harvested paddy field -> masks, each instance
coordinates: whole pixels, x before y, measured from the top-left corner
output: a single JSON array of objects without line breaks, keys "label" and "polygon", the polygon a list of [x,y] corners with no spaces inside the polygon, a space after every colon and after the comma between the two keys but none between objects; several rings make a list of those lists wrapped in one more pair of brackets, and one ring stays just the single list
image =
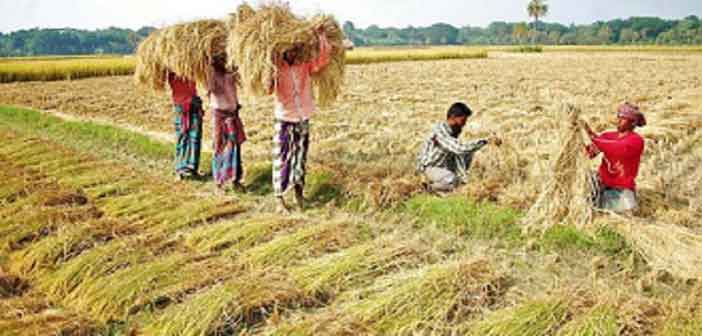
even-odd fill
[{"label": "harvested paddy field", "polygon": [[[242,117],[249,136],[244,153],[248,193],[217,195],[209,181],[175,182],[170,173],[173,119],[168,96],[137,89],[130,77],[108,77],[68,81],[0,84],[0,103],[44,111],[5,107],[0,110],[1,165],[0,214],[0,326],[3,334],[200,335],[261,334],[290,335],[390,334],[489,335],[698,335],[701,323],[699,269],[683,266],[700,262],[702,251],[688,250],[702,234],[702,130],[702,54],[557,52],[535,55],[497,53],[486,59],[403,62],[348,66],[343,94],[332,108],[320,111],[312,120],[311,174],[307,193],[312,209],[287,217],[275,214],[269,182],[273,103],[270,99],[250,99],[244,91]],[[555,226],[542,234],[523,233],[519,220],[536,199],[559,144],[554,132],[566,119],[563,102],[575,102],[595,130],[609,130],[616,105],[625,100],[641,105],[650,126],[640,130],[647,143],[638,184],[643,210],[625,233],[609,216],[599,216],[592,227]],[[469,185],[446,199],[422,194],[414,169],[416,153],[431,125],[445,118],[445,110],[455,101],[466,101],[476,113],[462,137],[469,139],[498,134],[506,145],[482,150],[476,157]],[[657,230],[691,238],[676,257],[646,253],[665,243],[649,239]],[[207,114],[206,140],[211,125]]]}]

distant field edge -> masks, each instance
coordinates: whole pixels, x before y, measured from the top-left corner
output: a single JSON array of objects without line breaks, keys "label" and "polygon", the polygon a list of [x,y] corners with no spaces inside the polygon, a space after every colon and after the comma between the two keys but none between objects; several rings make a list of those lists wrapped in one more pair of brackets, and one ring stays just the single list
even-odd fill
[{"label": "distant field edge", "polygon": [[[55,56],[16,58],[0,58],[0,83],[24,82],[29,81],[58,81],[98,77],[130,75],[134,73],[136,59],[132,56],[117,56],[109,57],[98,55],[91,56],[83,55],[81,56]],[[481,49],[462,47],[435,47],[437,48],[413,49],[395,49],[379,50],[367,48],[361,48],[348,53],[346,59],[348,65],[361,65],[393,62],[449,60],[462,59],[480,59],[489,57],[487,49]]]}]

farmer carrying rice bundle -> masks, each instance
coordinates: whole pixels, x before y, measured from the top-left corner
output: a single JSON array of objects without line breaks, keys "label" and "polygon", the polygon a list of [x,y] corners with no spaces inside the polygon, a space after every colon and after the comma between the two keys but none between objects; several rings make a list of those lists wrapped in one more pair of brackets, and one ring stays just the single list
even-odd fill
[{"label": "farmer carrying rice bundle", "polygon": [[343,78],[345,60],[344,36],[337,22],[328,16],[320,16],[305,20],[294,16],[288,7],[280,5],[265,6],[256,11],[247,5],[242,5],[234,17],[227,50],[232,64],[239,64],[241,71],[242,84],[254,95],[275,95],[273,154],[273,184],[279,211],[287,213],[290,209],[283,197],[292,186],[299,209],[304,208],[304,189],[307,170],[306,164],[310,141],[310,120],[317,110],[316,94],[319,105],[328,106],[337,98]]},{"label": "farmer carrying rice bundle", "polygon": [[621,104],[617,111],[618,122],[616,131],[602,133],[598,135],[590,127],[587,123],[583,124],[592,142],[587,148],[589,156],[594,159],[601,153],[603,156],[602,163],[598,171],[599,185],[597,192],[596,205],[601,208],[617,212],[633,212],[639,207],[636,195],[636,181],[643,152],[645,147],[643,138],[635,132],[635,128],[647,126],[645,117],[638,107],[629,103]]},{"label": "farmer carrying rice bundle", "polygon": [[181,178],[199,177],[200,154],[201,150],[203,113],[202,102],[197,92],[197,82],[205,86],[211,79],[211,66],[215,55],[222,55],[225,51],[228,27],[226,22],[219,20],[202,20],[188,23],[178,24],[155,31],[140,44],[136,54],[137,62],[134,76],[137,83],[155,90],[160,91],[170,87],[175,112],[174,119],[176,138],[175,169],[177,176]]},{"label": "farmer carrying rice bundle", "polygon": [[180,179],[184,179],[198,177],[200,159],[202,136],[202,124],[204,113],[202,106],[202,99],[198,96],[195,82],[187,79],[182,78],[171,72],[168,75],[168,82],[171,89],[175,115],[174,122],[176,138],[175,170],[177,175]]},{"label": "farmer carrying rice bundle", "polygon": [[216,185],[221,189],[225,189],[229,183],[234,190],[244,190],[241,181],[243,175],[242,152],[242,145],[246,140],[243,124],[239,116],[241,106],[238,99],[237,90],[238,79],[235,69],[228,69],[226,65],[226,56],[218,55],[213,59],[212,73],[206,87],[208,91],[213,122],[213,145],[214,153],[212,161],[212,171]]}]

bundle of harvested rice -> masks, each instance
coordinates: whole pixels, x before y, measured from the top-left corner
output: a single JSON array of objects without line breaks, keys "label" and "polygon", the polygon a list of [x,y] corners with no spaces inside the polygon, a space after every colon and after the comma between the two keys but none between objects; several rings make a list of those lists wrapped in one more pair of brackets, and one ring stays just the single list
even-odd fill
[{"label": "bundle of harvested rice", "polygon": [[[490,201],[517,207],[524,202],[526,195],[521,191],[517,197],[510,198],[509,189],[522,185],[528,176],[527,168],[529,163],[525,160],[511,141],[505,141],[500,146],[488,148],[484,153],[479,153],[476,157],[471,167],[470,176],[470,182],[466,187],[466,193],[472,198],[479,201]],[[519,202],[514,202],[513,199],[519,199]],[[497,136],[494,132],[491,136],[495,137]]]},{"label": "bundle of harvested rice", "polygon": [[418,242],[402,240],[395,236],[380,237],[379,239],[312,260],[308,263],[292,268],[289,272],[295,280],[302,285],[306,292],[314,295],[331,297],[341,289],[347,288],[354,284],[369,284],[378,276],[409,266],[419,264],[424,260],[429,258],[429,252],[427,247]]},{"label": "bundle of harvested rice", "polygon": [[518,306],[504,309],[496,311],[489,315],[483,320],[471,325],[467,333],[471,335],[490,336],[529,336],[552,335],[567,321],[569,313],[568,300],[561,298],[537,300]]},{"label": "bundle of harvested rice", "polygon": [[144,329],[144,334],[155,335],[181,335],[185,336],[206,335],[219,335],[238,334],[246,327],[256,323],[280,309],[292,305],[305,304],[308,300],[294,283],[284,276],[271,270],[259,270],[254,272],[247,272],[234,276],[231,280],[207,289],[194,295],[181,304],[169,306],[164,312],[159,319]]},{"label": "bundle of harvested rice", "polygon": [[500,301],[502,296],[506,278],[498,272],[484,259],[474,261],[458,261],[436,266],[431,266],[397,277],[389,277],[379,281],[366,292],[350,293],[360,299],[343,308],[349,322],[364,326],[374,334],[413,335],[411,334],[452,334],[458,325]]},{"label": "bundle of harvested rice", "polygon": [[700,330],[702,330],[702,285],[697,285],[687,299],[682,304],[678,305],[677,309],[672,313],[670,318],[666,322],[660,333],[663,336],[690,336],[699,335]]},{"label": "bundle of harvested rice", "polygon": [[600,304],[578,316],[575,317],[574,320],[568,323],[558,332],[557,336],[602,335],[619,335],[620,325],[616,307],[605,304]]},{"label": "bundle of harvested rice", "polygon": [[[244,265],[263,267],[279,266],[283,267],[298,263],[306,257],[316,257],[324,253],[336,252],[349,247],[368,238],[367,234],[369,227],[364,223],[345,220],[326,222],[300,229],[293,233],[286,235],[282,235],[271,241],[257,246],[242,253],[237,260]],[[228,251],[233,252],[236,256],[235,251]]]},{"label": "bundle of harvested rice", "polygon": [[331,61],[324,69],[312,76],[319,104],[324,107],[331,105],[339,95],[345,69],[345,49],[343,45],[344,35],[335,19],[327,15],[319,15],[306,20],[294,15],[287,6],[279,4],[266,5],[256,10],[245,4],[239,7],[237,14],[230,17],[230,28],[227,49],[230,65],[237,64],[241,69],[241,77],[245,88],[253,95],[262,96],[269,94],[270,85],[278,70],[274,60],[281,59],[284,52],[299,45],[301,53],[298,57],[303,62],[311,61],[319,56],[319,40],[316,30],[322,27],[332,48]]},{"label": "bundle of harvested rice", "polygon": [[65,335],[86,336],[99,334],[98,329],[95,323],[69,310],[50,306],[46,300],[33,295],[0,300],[0,333],[4,336],[35,335]]},{"label": "bundle of harvested rice", "polygon": [[294,218],[287,218],[275,215],[263,215],[244,222],[240,221],[233,222],[225,221],[217,224],[199,227],[188,233],[185,240],[185,244],[192,249],[201,253],[219,252],[222,251],[226,254],[233,255],[250,248],[258,244],[264,243],[272,239],[275,233],[284,230],[293,229],[304,221]]},{"label": "bundle of harvested rice", "polygon": [[180,77],[196,81],[200,83],[206,83],[210,75],[210,69],[213,57],[217,55],[224,55],[227,36],[227,23],[220,20],[202,20],[175,25],[155,31],[139,45],[136,56],[137,58],[135,76],[137,83],[150,87],[156,90],[163,90],[166,85],[169,70]]},{"label": "bundle of harvested rice", "polygon": [[702,235],[680,226],[674,225],[668,225],[655,221],[636,218],[628,218],[611,213],[606,224],[613,227],[633,245],[653,268],[668,271],[675,276],[686,279],[697,279],[702,277]]},{"label": "bundle of harvested rice", "polygon": [[531,208],[523,220],[528,229],[535,229],[539,231],[544,231],[551,226],[565,222],[575,224],[580,227],[591,222],[593,215],[592,197],[596,189],[590,167],[590,163],[585,153],[585,136],[580,125],[580,110],[572,104],[565,104],[564,111],[566,117],[560,130],[559,139],[560,146],[551,163],[551,169],[538,200]]}]

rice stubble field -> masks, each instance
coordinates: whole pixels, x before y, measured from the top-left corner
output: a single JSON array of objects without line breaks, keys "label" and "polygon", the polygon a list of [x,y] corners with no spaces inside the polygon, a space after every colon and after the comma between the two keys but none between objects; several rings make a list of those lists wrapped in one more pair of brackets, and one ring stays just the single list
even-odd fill
[{"label": "rice stubble field", "polygon": [[[0,85],[0,103],[48,112],[3,107],[0,116],[2,177],[0,243],[0,330],[9,335],[25,333],[207,335],[248,333],[290,335],[347,334],[604,335],[697,335],[701,324],[699,275],[641,252],[644,230],[662,228],[702,236],[700,198],[702,126],[702,54],[608,52],[594,53],[559,52],[538,54],[497,53],[485,59],[397,62],[348,66],[343,94],[333,107],[320,111],[312,122],[311,175],[307,192],[312,208],[286,218],[274,213],[269,184],[273,105],[269,98],[251,99],[244,91],[242,117],[250,137],[243,149],[249,193],[218,195],[208,181],[174,182],[170,172],[172,117],[168,95],[139,90],[129,76],[46,82],[17,82]],[[615,106],[625,100],[640,104],[651,125],[641,130],[647,146],[639,180],[642,226],[625,235],[602,216],[590,227],[557,226],[538,236],[523,232],[518,221],[536,200],[552,159],[560,144],[554,132],[567,120],[562,103],[575,102],[596,130],[610,129]],[[462,136],[468,139],[498,134],[506,145],[486,148],[476,156],[470,184],[448,199],[421,194],[413,160],[430,125],[443,119],[450,103],[465,100],[476,112]],[[687,261],[699,260],[699,251],[681,251]]]}]

